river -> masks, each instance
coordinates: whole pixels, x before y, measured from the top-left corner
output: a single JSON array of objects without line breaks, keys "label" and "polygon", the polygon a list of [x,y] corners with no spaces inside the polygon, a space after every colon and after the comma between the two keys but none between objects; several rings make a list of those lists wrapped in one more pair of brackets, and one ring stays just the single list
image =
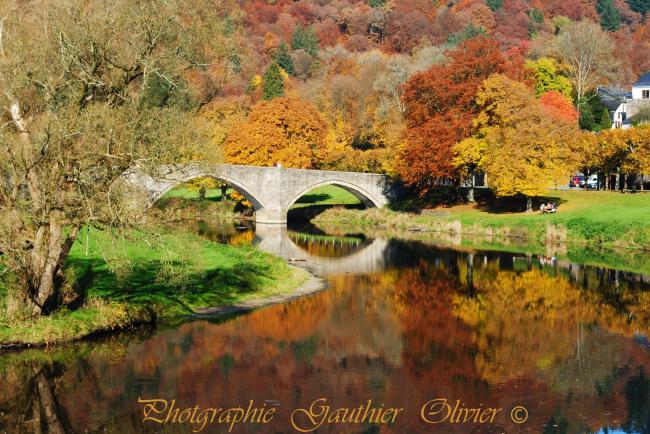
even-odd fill
[{"label": "river", "polygon": [[[232,425],[232,433],[290,433],[315,427],[319,420],[295,409],[324,411],[323,403],[334,409],[367,406],[404,409],[386,424],[323,422],[315,433],[453,433],[526,432],[561,433],[650,433],[650,276],[580,265],[548,257],[488,251],[456,250],[422,243],[353,235],[338,237],[303,229],[258,228],[256,235],[244,226],[215,227],[208,224],[192,224],[190,229],[216,242],[250,241],[324,277],[330,288],[308,297],[232,317],[186,321],[51,349],[25,351],[0,355],[0,432],[108,433],[191,432],[201,429],[200,424],[143,422],[143,400],[162,399],[178,408],[245,407],[252,404],[276,412],[268,424],[240,423]],[[498,409],[493,420],[483,423],[454,421],[453,409]],[[228,433],[228,423],[207,423],[201,433]]]}]

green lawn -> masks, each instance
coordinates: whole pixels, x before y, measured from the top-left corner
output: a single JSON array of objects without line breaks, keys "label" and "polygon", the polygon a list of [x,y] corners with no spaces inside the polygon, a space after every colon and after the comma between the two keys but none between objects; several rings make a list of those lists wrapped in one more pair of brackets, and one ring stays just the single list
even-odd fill
[{"label": "green lawn", "polygon": [[603,246],[629,248],[645,250],[650,249],[650,193],[628,193],[585,191],[549,191],[548,197],[536,199],[535,210],[543,202],[553,201],[559,204],[558,214],[542,214],[537,211],[530,213],[507,211],[514,208],[512,201],[487,201],[478,204],[436,208],[417,214],[409,214],[385,210],[352,211],[348,210],[331,210],[317,217],[316,221],[333,223],[341,225],[351,224],[366,225],[386,225],[405,228],[419,226],[425,229],[435,229],[444,230],[454,224],[460,223],[462,233],[488,234],[521,237],[533,242],[544,242],[550,226],[554,226],[564,241],[571,241],[591,243]]},{"label": "green lawn", "polygon": [[247,300],[292,292],[309,277],[306,271],[288,266],[283,259],[263,253],[251,246],[234,246],[212,243],[190,233],[164,231],[157,233],[132,232],[126,237],[114,237],[96,230],[84,230],[72,249],[65,271],[66,275],[77,283],[78,290],[86,295],[82,308],[71,310],[65,309],[34,322],[28,319],[10,322],[0,316],[0,345],[13,342],[32,343],[49,343],[76,339],[95,332],[119,328],[156,319],[189,315],[202,308],[235,304]]},{"label": "green lawn", "polygon": [[[585,191],[557,191],[545,198],[539,199],[533,213],[509,212],[496,212],[487,207],[456,207],[450,209],[451,214],[448,218],[456,219],[465,225],[494,226],[514,226],[526,228],[534,237],[543,237],[546,233],[547,224],[551,223],[567,229],[569,237],[577,241],[584,241],[620,247],[649,248],[650,236],[650,193],[628,193]],[[538,203],[552,201],[559,204],[557,214],[544,214],[537,211]]]},{"label": "green lawn", "polygon": [[334,185],[325,185],[327,186],[318,187],[310,191],[297,200],[293,206],[295,208],[306,207],[316,205],[355,205],[360,203],[360,200],[350,192]]}]

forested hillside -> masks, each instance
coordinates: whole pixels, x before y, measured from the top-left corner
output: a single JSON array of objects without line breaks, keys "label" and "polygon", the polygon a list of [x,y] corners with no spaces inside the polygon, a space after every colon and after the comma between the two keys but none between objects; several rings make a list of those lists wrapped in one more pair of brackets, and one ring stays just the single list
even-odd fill
[{"label": "forested hillside", "polygon": [[[409,0],[227,0],[219,3],[227,22],[226,30],[231,39],[229,61],[211,64],[184,77],[210,126],[213,142],[204,157],[217,156],[233,163],[267,165],[279,162],[288,167],[307,167],[394,173],[422,189],[442,178],[455,178],[482,165],[482,160],[467,161],[456,145],[478,133],[477,117],[484,108],[476,99],[483,82],[492,74],[501,74],[525,86],[519,96],[538,105],[548,120],[559,119],[568,124],[562,137],[553,138],[552,143],[565,142],[572,125],[579,123],[583,130],[597,131],[611,127],[608,113],[594,93],[597,85],[619,86],[626,89],[650,68],[650,22],[645,18],[650,8],[650,0],[461,0],[457,1]],[[537,122],[530,128],[539,129],[543,123]],[[501,87],[513,85],[501,80]],[[546,180],[550,175],[534,174]]]}]

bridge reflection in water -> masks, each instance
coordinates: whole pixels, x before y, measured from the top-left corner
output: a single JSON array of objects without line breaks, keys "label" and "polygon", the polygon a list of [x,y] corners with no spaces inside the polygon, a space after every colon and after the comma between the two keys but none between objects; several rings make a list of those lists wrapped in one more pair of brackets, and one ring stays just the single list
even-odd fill
[{"label": "bridge reflection in water", "polygon": [[[291,234],[284,225],[271,225],[257,224],[254,242],[262,251],[280,256],[289,261],[303,263],[309,269],[322,276],[341,274],[358,274],[378,272],[384,270],[387,264],[388,241],[379,238],[369,241],[358,238],[320,237],[304,234]],[[335,255],[321,256],[307,246],[303,247],[305,243],[309,244],[311,242],[317,242],[322,245],[328,242],[339,244],[337,251],[341,246],[345,243],[348,248],[345,256]]]}]

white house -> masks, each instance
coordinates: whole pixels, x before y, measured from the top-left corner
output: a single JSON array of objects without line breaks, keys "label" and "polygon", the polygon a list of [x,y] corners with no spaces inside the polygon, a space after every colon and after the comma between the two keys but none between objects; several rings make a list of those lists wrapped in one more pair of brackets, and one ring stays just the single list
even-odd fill
[{"label": "white house", "polygon": [[636,117],[643,111],[646,117],[650,111],[650,71],[641,77],[637,82],[633,84],[631,93],[624,93],[619,90],[605,87],[599,87],[598,92],[604,104],[609,108],[612,118],[612,128],[630,128],[635,121],[644,121]]},{"label": "white house", "polygon": [[650,100],[650,71],[641,77],[632,87],[632,100]]}]

